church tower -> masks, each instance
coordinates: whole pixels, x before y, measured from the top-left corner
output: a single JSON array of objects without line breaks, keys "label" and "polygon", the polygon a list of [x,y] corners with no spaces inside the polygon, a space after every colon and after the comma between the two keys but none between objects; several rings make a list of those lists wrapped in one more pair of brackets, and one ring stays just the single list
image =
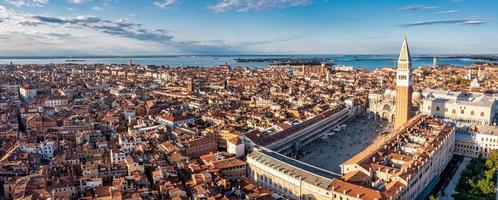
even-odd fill
[{"label": "church tower", "polygon": [[412,80],[411,73],[412,75],[411,62],[411,58],[408,45],[407,40],[405,35],[401,50],[398,61],[398,64],[396,76],[396,112],[394,128],[398,128],[408,121],[411,117],[412,97]]},{"label": "church tower", "polygon": [[194,89],[194,83],[193,78],[188,78],[187,81],[187,92],[189,93],[193,93]]},{"label": "church tower", "polygon": [[472,80],[472,70],[471,66],[467,67],[469,68],[469,70],[466,76],[467,81],[468,80]]},{"label": "church tower", "polygon": [[435,68],[437,68],[437,60],[436,56],[434,56],[433,61],[432,67]]}]

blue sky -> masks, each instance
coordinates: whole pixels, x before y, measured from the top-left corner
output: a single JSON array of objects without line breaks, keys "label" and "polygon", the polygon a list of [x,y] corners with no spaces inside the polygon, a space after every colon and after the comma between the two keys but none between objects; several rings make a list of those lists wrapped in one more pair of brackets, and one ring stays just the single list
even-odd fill
[{"label": "blue sky", "polygon": [[453,54],[458,53],[481,54],[498,54],[497,0],[439,0],[435,1],[403,0],[0,0],[0,55],[6,56],[55,55],[142,55],[197,54],[396,54],[400,47],[403,33],[407,34],[412,52],[417,54]]}]

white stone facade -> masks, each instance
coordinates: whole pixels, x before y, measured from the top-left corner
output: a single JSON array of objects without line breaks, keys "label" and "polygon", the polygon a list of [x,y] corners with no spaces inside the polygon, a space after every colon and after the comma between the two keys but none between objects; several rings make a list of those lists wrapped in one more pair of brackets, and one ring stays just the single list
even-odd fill
[{"label": "white stone facade", "polygon": [[471,157],[478,158],[487,158],[490,152],[494,150],[498,150],[498,126],[484,126],[479,131],[475,131],[468,129],[461,129],[457,131],[455,143],[455,154]]},{"label": "white stone facade", "polygon": [[488,125],[492,125],[496,123],[495,120],[497,112],[498,96],[487,95],[480,93],[452,92],[440,90],[427,89],[423,91],[422,105],[420,108],[420,112],[434,117],[440,119],[451,121],[458,123],[469,123],[481,126]]}]

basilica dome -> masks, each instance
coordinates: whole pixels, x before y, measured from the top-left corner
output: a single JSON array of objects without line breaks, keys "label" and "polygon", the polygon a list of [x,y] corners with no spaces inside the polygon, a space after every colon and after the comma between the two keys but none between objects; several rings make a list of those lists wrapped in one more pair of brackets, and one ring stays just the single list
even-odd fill
[{"label": "basilica dome", "polygon": [[422,92],[417,90],[417,91],[412,92],[412,103],[415,105],[413,106],[418,106],[420,104],[423,97]]},{"label": "basilica dome", "polygon": [[412,99],[415,100],[420,101],[423,97],[421,91],[414,91],[412,94]]}]

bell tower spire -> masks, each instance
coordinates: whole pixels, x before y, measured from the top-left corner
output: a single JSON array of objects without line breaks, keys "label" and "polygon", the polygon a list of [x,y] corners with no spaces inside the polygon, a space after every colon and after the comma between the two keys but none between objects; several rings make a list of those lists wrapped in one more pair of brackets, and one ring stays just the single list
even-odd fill
[{"label": "bell tower spire", "polygon": [[412,96],[412,79],[411,75],[412,71],[411,66],[411,57],[406,36],[405,33],[400,53],[398,60],[398,64],[396,76],[396,111],[395,122],[394,127],[397,128],[401,126],[405,123],[411,118]]},{"label": "bell tower spire", "polygon": [[398,61],[398,63],[403,62],[411,62],[411,57],[408,45],[406,34],[404,34],[404,37],[400,53]]}]

